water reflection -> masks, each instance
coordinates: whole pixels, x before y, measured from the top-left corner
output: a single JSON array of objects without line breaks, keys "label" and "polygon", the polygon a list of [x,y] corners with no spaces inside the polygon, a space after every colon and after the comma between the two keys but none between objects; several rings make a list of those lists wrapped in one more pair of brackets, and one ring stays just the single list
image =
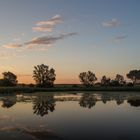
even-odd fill
[{"label": "water reflection", "polygon": [[2,105],[0,105],[4,108],[9,108],[16,104],[16,97],[5,97],[7,98],[3,98],[2,101]]},{"label": "water reflection", "polygon": [[125,101],[127,99],[127,95],[126,94],[122,95],[124,94],[113,94],[113,95],[110,93],[104,93],[106,94],[101,94],[101,99],[104,104],[108,103],[107,102],[107,101],[111,101],[115,100],[117,105],[120,105],[124,103],[124,99]]},{"label": "water reflection", "polygon": [[[0,96],[0,106],[2,107],[0,110],[0,140],[19,140],[17,139],[25,140],[23,139],[32,140],[48,140],[46,139],[55,140],[64,139],[75,140],[79,139],[82,140],[89,139],[100,140],[104,139],[109,140],[117,140],[128,139],[139,140],[140,138],[139,134],[140,124],[139,118],[140,116],[140,107],[140,94],[132,92],[130,93],[111,92],[97,93],[90,92],[88,93],[80,93],[76,94],[70,93],[67,94],[63,93],[54,93],[45,93],[23,94],[19,94],[15,96]],[[52,113],[53,111],[53,115],[47,115]],[[134,106],[138,108],[135,108],[130,106]],[[8,108],[12,108],[11,110]]]},{"label": "water reflection", "polygon": [[90,94],[87,93],[83,94],[83,95],[80,100],[79,103],[80,106],[85,108],[89,108],[89,109],[93,107],[93,105],[94,107],[97,101],[97,99],[95,95],[94,94]]},{"label": "water reflection", "polygon": [[126,97],[122,95],[116,95],[118,96],[114,96],[113,100],[115,100],[117,105],[119,105],[123,104],[125,99],[126,99]]},{"label": "water reflection", "polygon": [[49,111],[52,112],[55,110],[55,101],[53,95],[49,96],[37,96],[33,101],[33,106],[34,114],[38,115],[43,116],[49,113]]},{"label": "water reflection", "polygon": [[102,94],[101,97],[102,102],[105,104],[108,102],[106,101],[111,101],[111,97],[110,94]]},{"label": "water reflection", "polygon": [[128,99],[127,102],[132,106],[139,107],[140,105],[140,98],[136,99],[138,98],[131,98],[133,99]]},{"label": "water reflection", "polygon": [[[53,132],[50,130],[46,130],[44,127],[43,129],[39,127],[38,128],[28,127],[24,125],[20,125],[22,126],[12,126],[4,127],[0,127],[0,134],[6,133],[8,135],[0,135],[0,139],[5,140],[18,140],[20,138],[22,140],[26,140],[24,139],[31,140],[48,140],[46,139],[53,140],[62,140],[62,138],[61,137],[57,135]],[[12,136],[15,135],[15,137]]]},{"label": "water reflection", "polygon": [[65,94],[61,95],[57,94],[58,95],[51,94],[47,95],[45,94],[41,94],[27,95],[29,94],[24,95],[20,94],[21,95],[12,96],[8,96],[0,97],[1,105],[4,108],[10,108],[16,104],[16,103],[21,102],[27,103],[30,102],[33,104],[33,113],[37,115],[42,116],[46,115],[50,112],[52,112],[55,110],[56,102],[60,101],[61,102],[74,101],[79,103],[80,107],[88,108],[90,109],[96,105],[96,102],[101,101],[105,104],[110,101],[116,101],[116,104],[119,105],[123,104],[126,99],[127,103],[131,105],[136,107],[140,106],[140,95],[138,94],[121,93],[122,94],[118,93],[104,92],[106,93],[97,93],[99,94],[89,93],[71,94]]}]

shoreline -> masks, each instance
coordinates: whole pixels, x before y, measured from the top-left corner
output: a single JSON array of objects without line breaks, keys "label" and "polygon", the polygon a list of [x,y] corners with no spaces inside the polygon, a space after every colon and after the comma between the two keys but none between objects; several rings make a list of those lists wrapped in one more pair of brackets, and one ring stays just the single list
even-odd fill
[{"label": "shoreline", "polygon": [[76,91],[80,92],[81,91],[105,91],[112,92],[110,91],[116,92],[114,91],[119,92],[117,91],[121,92],[125,92],[123,91],[127,92],[132,91],[140,92],[140,86],[135,86],[137,87],[87,87],[89,88],[85,87],[58,87],[48,88],[32,87],[0,87],[0,94],[9,93],[20,92],[25,93],[29,92],[27,93],[40,92],[61,92]]}]

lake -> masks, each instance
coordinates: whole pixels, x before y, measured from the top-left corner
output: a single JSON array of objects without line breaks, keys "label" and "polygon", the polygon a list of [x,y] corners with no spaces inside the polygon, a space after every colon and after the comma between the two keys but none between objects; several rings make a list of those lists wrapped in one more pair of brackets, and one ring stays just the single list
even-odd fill
[{"label": "lake", "polygon": [[3,140],[53,140],[140,140],[140,92],[81,92],[77,93],[72,92],[64,93],[63,92],[59,93],[37,93],[23,94],[21,93],[9,95],[0,95],[0,139]]}]

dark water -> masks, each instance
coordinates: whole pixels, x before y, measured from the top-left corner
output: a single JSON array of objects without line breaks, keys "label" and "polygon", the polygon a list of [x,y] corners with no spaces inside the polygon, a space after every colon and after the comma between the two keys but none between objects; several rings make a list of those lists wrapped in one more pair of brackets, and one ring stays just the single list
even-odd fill
[{"label": "dark water", "polygon": [[130,92],[100,92],[93,92],[89,93],[47,93],[25,94],[15,94],[11,96],[7,95],[0,95],[0,140],[64,140],[140,140],[140,93]]}]

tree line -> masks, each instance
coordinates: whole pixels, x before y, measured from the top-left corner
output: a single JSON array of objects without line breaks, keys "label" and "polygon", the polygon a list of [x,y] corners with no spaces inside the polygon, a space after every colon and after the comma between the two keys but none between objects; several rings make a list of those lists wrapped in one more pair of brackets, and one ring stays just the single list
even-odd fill
[{"label": "tree line", "polygon": [[[85,72],[81,72],[79,75],[80,83],[87,87],[91,87],[95,85],[106,86],[123,86],[125,85],[132,86],[140,82],[140,70],[131,70],[127,75],[126,73],[127,78],[131,80],[132,82],[127,83],[122,75],[118,74],[117,73],[115,79],[111,79],[111,78],[104,76],[106,75],[102,76],[102,77],[100,82],[95,82],[98,80],[94,72],[90,71]],[[56,80],[56,76],[55,71],[53,68],[48,68],[50,67],[44,64],[42,64],[40,65],[34,66],[33,75],[33,79],[35,80],[36,86],[41,87],[53,87],[54,85],[54,81]],[[7,71],[9,72],[3,72],[2,75],[3,76],[1,80],[0,78],[0,86],[16,86],[18,83],[17,77],[14,73]]]},{"label": "tree line", "polygon": [[140,83],[140,70],[131,70],[130,72],[126,74],[126,77],[132,81],[132,82],[127,83],[123,76],[119,74],[116,74],[116,75],[115,79],[112,79],[109,77],[104,76],[106,75],[102,76],[102,77],[100,82],[94,83],[97,81],[97,77],[96,76],[93,72],[89,71],[87,72],[83,72],[79,74],[80,82],[87,87],[94,86],[94,85],[107,86],[126,86],[124,85],[132,86]]}]

